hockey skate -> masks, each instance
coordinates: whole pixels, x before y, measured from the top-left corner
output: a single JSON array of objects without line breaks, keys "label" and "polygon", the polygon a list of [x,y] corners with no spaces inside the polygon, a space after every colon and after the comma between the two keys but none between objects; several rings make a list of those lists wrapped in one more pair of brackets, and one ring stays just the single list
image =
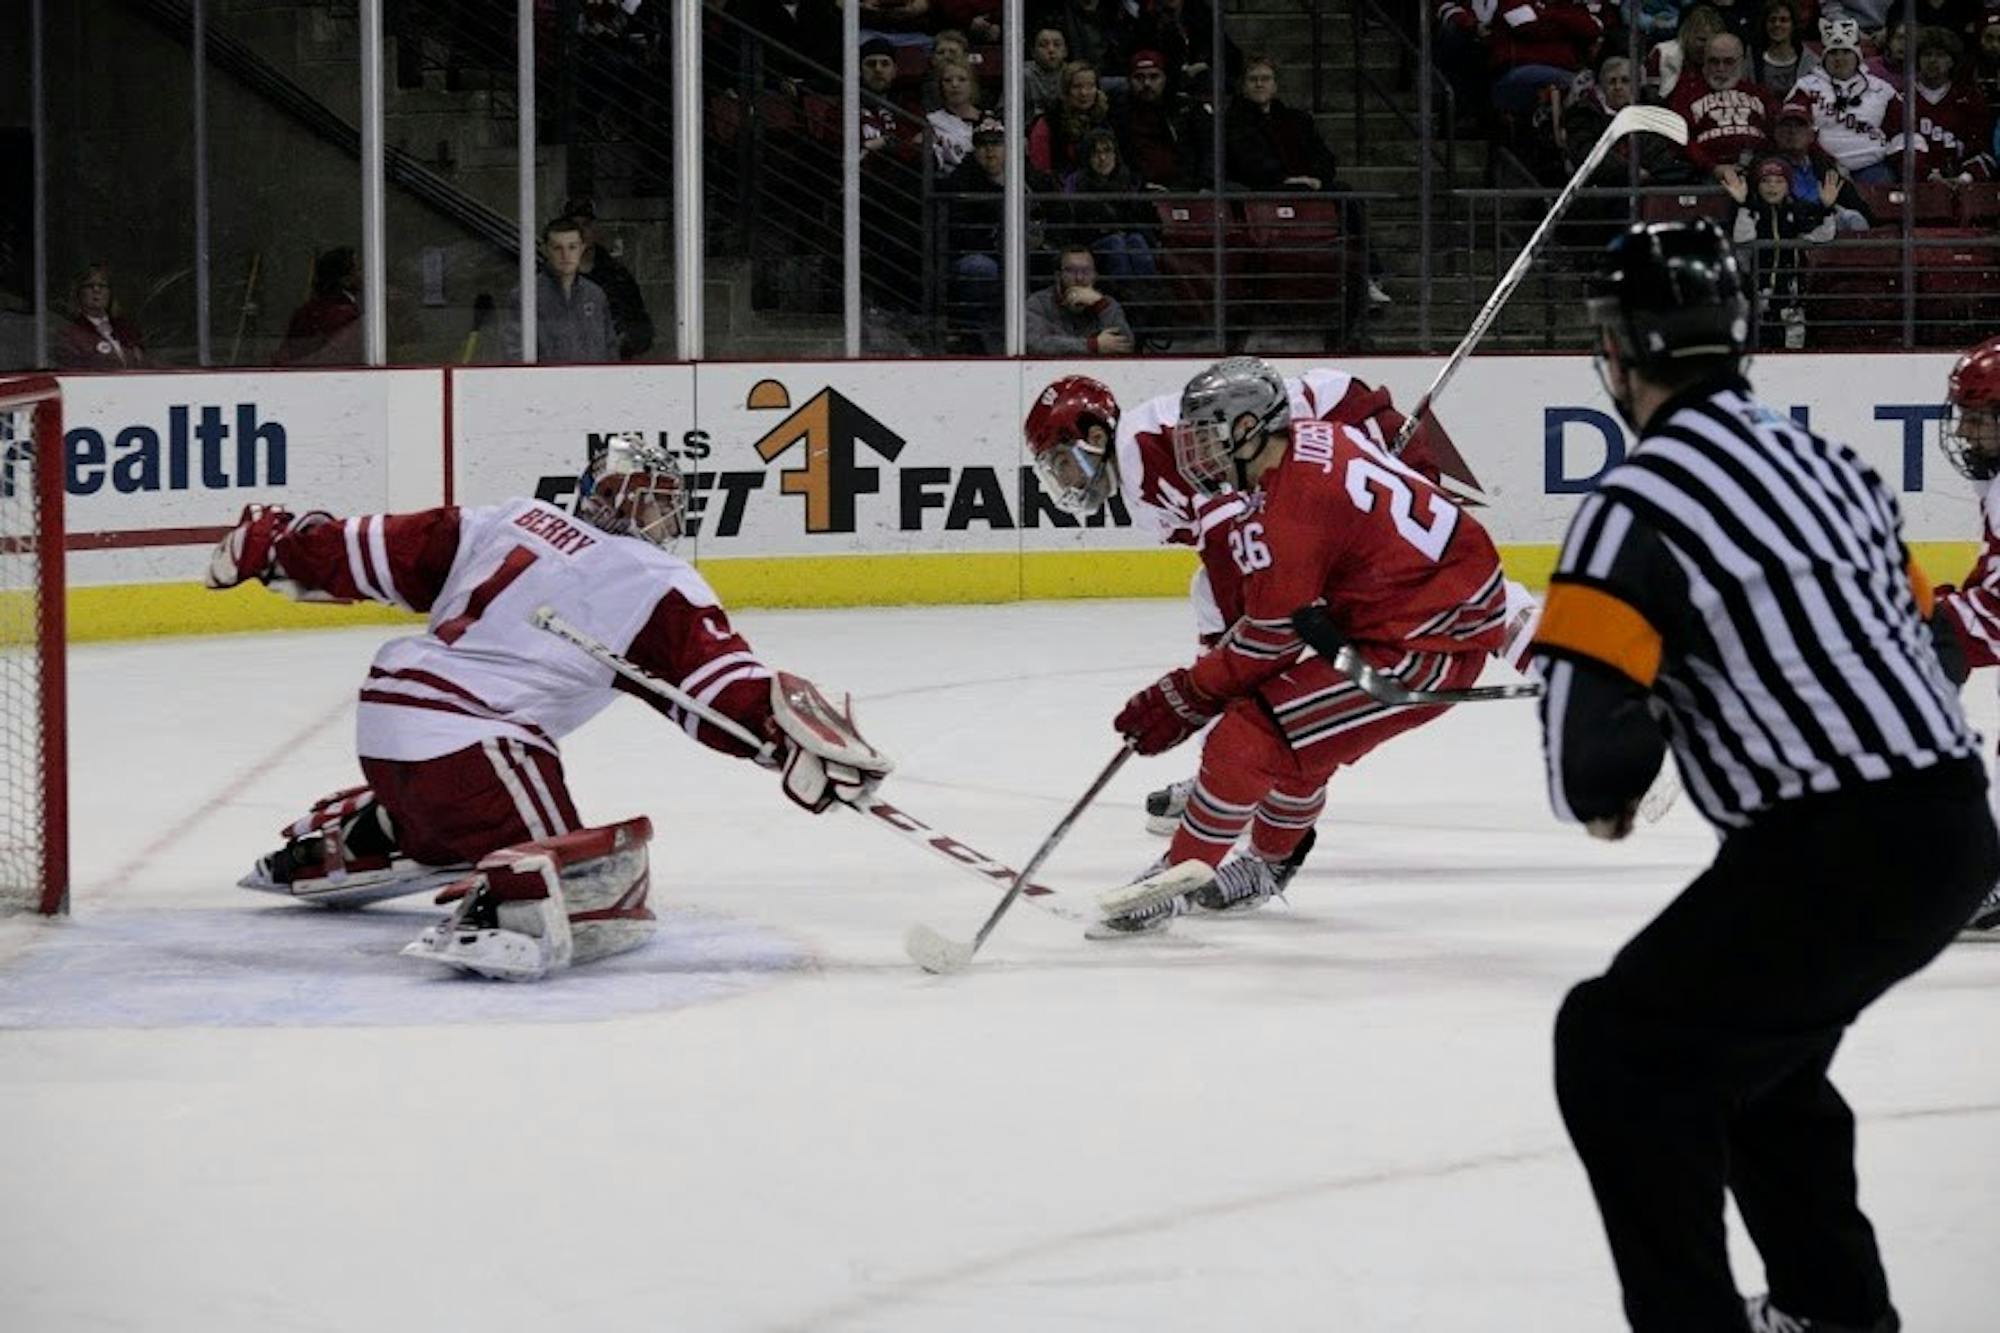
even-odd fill
[{"label": "hockey skate", "polygon": [[1105,918],[1085,929],[1086,938],[1097,940],[1119,939],[1165,931],[1175,916],[1186,911],[1189,897],[1213,878],[1214,871],[1203,862],[1192,860],[1169,866],[1163,856],[1135,880],[1099,896],[1098,905]]},{"label": "hockey skate", "polygon": [[1157,836],[1171,836],[1177,829],[1195,784],[1194,777],[1176,782],[1148,794],[1145,800],[1146,831]]},{"label": "hockey skate", "polygon": [[434,890],[465,876],[470,865],[427,866],[400,855],[372,803],[352,800],[346,810],[337,809],[330,803],[354,795],[343,793],[316,807],[314,812],[285,831],[291,835],[283,846],[259,859],[237,885],[243,889],[276,894],[330,908],[354,908],[410,894]]},{"label": "hockey skate", "polygon": [[1772,1304],[1769,1295],[1759,1295],[1745,1300],[1745,1314],[1751,1333],[1900,1333],[1901,1326],[1900,1317],[1892,1310],[1868,1325],[1832,1323],[1815,1319],[1804,1319],[1787,1314]]},{"label": "hockey skate", "polygon": [[1961,940],[1982,940],[2000,942],[2000,885],[1996,885],[1983,899],[1959,934]]},{"label": "hockey skate", "polygon": [[1316,839],[1316,830],[1310,829],[1283,861],[1269,861],[1251,852],[1233,858],[1220,867],[1211,882],[1196,891],[1191,897],[1192,909],[1205,913],[1216,914],[1240,913],[1256,909],[1273,898],[1281,898]]}]

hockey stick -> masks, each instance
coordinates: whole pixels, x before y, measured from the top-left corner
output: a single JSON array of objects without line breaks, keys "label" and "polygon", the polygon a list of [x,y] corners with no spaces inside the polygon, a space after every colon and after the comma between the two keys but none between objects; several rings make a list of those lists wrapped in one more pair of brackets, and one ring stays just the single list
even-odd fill
[{"label": "hockey stick", "polygon": [[1509,297],[1525,276],[1547,235],[1616,143],[1627,136],[1642,131],[1657,134],[1684,145],[1687,140],[1687,123],[1676,113],[1664,107],[1633,104],[1616,113],[1482,307],[1466,333],[1410,413],[1391,444],[1390,452],[1399,456],[1464,359],[1481,340]]},{"label": "hockey stick", "polygon": [[[1019,883],[1021,894],[1036,906],[1066,920],[1089,924],[1099,920],[1098,914],[1065,904],[1047,886],[1027,882],[1033,870],[1018,872],[962,842],[935,829],[891,803],[871,793],[842,803],[891,831],[988,884]],[[638,686],[699,717],[753,749],[760,760],[768,763],[776,759],[776,747],[768,740],[756,736],[739,723],[627,659],[545,606],[529,615],[531,625],[571,644]]]},{"label": "hockey stick", "polygon": [[968,943],[949,939],[923,923],[912,924],[905,938],[905,949],[910,958],[927,972],[942,975],[964,970],[1019,895],[1029,879],[1067,834],[1070,828],[1135,751],[1129,741],[1123,745],[1039,847]]},{"label": "hockey stick", "polygon": [[1453,689],[1427,689],[1406,687],[1399,678],[1366,662],[1332,622],[1323,603],[1316,602],[1294,612],[1291,624],[1308,646],[1346,675],[1363,691],[1379,702],[1392,706],[1429,706],[1496,700],[1538,697],[1543,692],[1539,680],[1513,684]]}]

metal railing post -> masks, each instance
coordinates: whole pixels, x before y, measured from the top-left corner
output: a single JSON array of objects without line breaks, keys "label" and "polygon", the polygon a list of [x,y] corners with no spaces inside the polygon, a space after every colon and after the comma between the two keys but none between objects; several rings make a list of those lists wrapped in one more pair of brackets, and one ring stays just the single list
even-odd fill
[{"label": "metal railing post", "polygon": [[674,88],[675,104],[673,148],[675,254],[676,356],[683,361],[700,360],[704,353],[704,326],[702,180],[701,138],[704,126],[701,76],[703,6],[692,1],[675,7],[674,54]]},{"label": "metal railing post", "polygon": [[534,28],[535,0],[516,0],[516,61],[518,260],[519,299],[516,317],[519,323],[520,359],[526,365],[537,360],[537,260],[538,240],[536,186],[536,110]]},{"label": "metal railing post", "polygon": [[1002,30],[1008,37],[1014,56],[1003,60],[1003,113],[1005,124],[1007,162],[1004,181],[1002,238],[1005,253],[1002,259],[1005,355],[1017,358],[1025,353],[1026,241],[1027,239],[1025,129],[1023,118],[1025,95],[1023,62],[1018,53],[1025,20],[1025,0],[1004,0]]},{"label": "metal railing post", "polygon": [[1418,343],[1420,351],[1431,352],[1431,289],[1433,272],[1432,243],[1433,236],[1435,111],[1432,57],[1432,7],[1426,4],[1418,7],[1419,42],[1418,49],[1417,92],[1419,105],[1418,256]]},{"label": "metal railing post", "polygon": [[211,272],[210,267],[211,231],[207,110],[206,24],[204,0],[192,0],[190,15],[194,197],[194,280],[197,364],[205,368],[212,365],[211,329]]},{"label": "metal railing post", "polygon": [[[382,0],[361,0],[360,25],[360,127],[362,308],[363,358],[370,367],[386,364],[385,163],[383,121]],[[202,333],[206,341],[206,321]]]},{"label": "metal railing post", "polygon": [[840,139],[843,158],[842,181],[843,214],[842,225],[844,349],[848,359],[859,357],[862,347],[861,217],[860,85],[858,71],[859,49],[859,4],[842,5],[842,130]]}]

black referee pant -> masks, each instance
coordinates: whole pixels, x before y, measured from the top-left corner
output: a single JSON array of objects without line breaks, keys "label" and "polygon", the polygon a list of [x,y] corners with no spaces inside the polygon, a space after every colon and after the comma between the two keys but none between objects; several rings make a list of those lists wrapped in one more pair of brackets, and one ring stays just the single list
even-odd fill
[{"label": "black referee pant", "polygon": [[1937,956],[2000,875],[2000,854],[1980,763],[1966,760],[1852,790],[1788,802],[1727,837],[1716,861],[1621,951],[1605,974],[1573,988],[1556,1023],[1556,1089],[1570,1136],[1589,1174],[1623,1288],[1625,1311],[1636,1333],[1742,1333],[1747,1324],[1726,1253],[1723,1189],[1730,1190],[1766,1265],[1772,1303],[1790,1315],[1865,1328],[1892,1308],[1872,1228],[1856,1202],[1853,1115],[1826,1075],[1845,1028],[1873,1000]]}]

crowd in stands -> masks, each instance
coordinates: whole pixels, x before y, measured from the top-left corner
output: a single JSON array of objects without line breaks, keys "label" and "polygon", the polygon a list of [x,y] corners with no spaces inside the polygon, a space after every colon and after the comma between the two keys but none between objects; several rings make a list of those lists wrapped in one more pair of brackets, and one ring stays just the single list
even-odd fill
[{"label": "crowd in stands", "polygon": [[[1232,195],[1338,196],[1347,192],[1333,150],[1310,113],[1285,101],[1278,64],[1243,50],[1227,31],[1218,45],[1211,0],[1032,0],[1018,41],[1002,41],[999,0],[861,0],[861,42],[864,292],[872,314],[907,311],[922,280],[909,270],[927,262],[946,313],[944,349],[983,352],[1000,347],[1000,196],[1007,173],[1000,97],[1009,58],[1022,64],[1031,283],[1065,312],[1062,248],[1079,247],[1091,256],[1092,275],[1080,288],[1106,294],[1125,331],[1099,340],[1092,352],[1167,346],[1176,330],[1207,318],[1193,293],[1214,277],[1208,255],[1183,263],[1167,236],[1169,198],[1224,189]],[[836,129],[812,104],[838,95],[840,12],[833,0],[737,0],[728,10],[741,29],[764,40],[758,59],[737,59],[738,97],[797,96],[801,133]],[[1339,232],[1340,264],[1305,273],[1294,305],[1322,304],[1328,343],[1352,332],[1368,308],[1390,302],[1368,253],[1365,214],[1356,202],[1336,198],[1300,210]],[[794,176],[811,174],[812,154],[792,144],[785,159]],[[911,232],[910,214],[929,204],[929,239]],[[1228,218],[1231,246],[1246,241],[1239,211]],[[1183,250],[1211,248],[1192,223]],[[820,178],[833,188],[839,159],[824,159]]]},{"label": "crowd in stands", "polygon": [[[2000,91],[2000,0],[1920,0],[1916,24],[1905,25],[1901,0],[1648,0],[1622,5],[1601,0],[1445,0],[1436,7],[1439,61],[1463,108],[1488,125],[1550,185],[1568,180],[1615,112],[1637,98],[1669,107],[1688,125],[1684,148],[1647,134],[1623,141],[1595,175],[1592,185],[1720,187],[1724,220],[1755,257],[1765,298],[1767,345],[1804,346],[1806,246],[1897,227],[1906,153],[1912,154],[1915,181],[1935,187],[1927,201],[1989,190],[2000,154],[1994,110]],[[1989,247],[1979,258],[1989,286],[1999,265]],[[1939,221],[1947,210],[1932,201],[1918,223]]]}]

